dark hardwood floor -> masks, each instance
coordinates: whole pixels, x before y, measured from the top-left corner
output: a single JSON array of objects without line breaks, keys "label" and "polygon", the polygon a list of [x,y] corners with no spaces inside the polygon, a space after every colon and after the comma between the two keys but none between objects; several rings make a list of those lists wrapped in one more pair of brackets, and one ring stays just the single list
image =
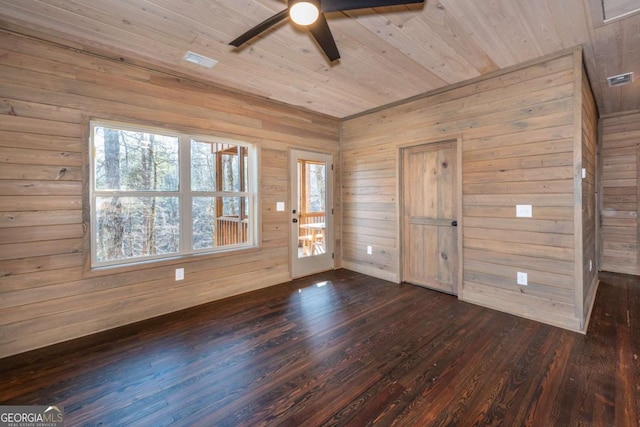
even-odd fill
[{"label": "dark hardwood floor", "polygon": [[0,404],[58,404],[64,407],[67,426],[272,426],[363,425],[438,426],[640,426],[640,277],[603,273],[587,336],[464,303],[453,297],[406,284],[397,285],[345,270],[337,270],[51,347],[0,360]]}]

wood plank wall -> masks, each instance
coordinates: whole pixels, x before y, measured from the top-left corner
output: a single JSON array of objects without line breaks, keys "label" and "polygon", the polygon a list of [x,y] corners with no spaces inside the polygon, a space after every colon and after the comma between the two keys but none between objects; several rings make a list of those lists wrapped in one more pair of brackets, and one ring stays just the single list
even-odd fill
[{"label": "wood plank wall", "polygon": [[[582,86],[581,51],[575,49],[497,74],[388,108],[345,120],[342,126],[343,190],[343,267],[396,281],[402,280],[400,265],[398,155],[400,146],[460,138],[462,142],[462,182],[463,284],[460,299],[574,330],[580,330],[584,322],[575,302],[578,294],[582,300],[582,282],[576,283],[575,244],[582,245],[582,234],[574,231],[574,197],[578,200],[578,212],[582,207],[581,192],[576,192],[575,174],[581,167],[581,111],[575,111],[576,97],[589,88]],[[533,218],[515,218],[516,204],[533,204]],[[517,271],[528,272],[528,287],[521,287],[516,284]],[[367,255],[366,245],[373,245],[373,255]]]},{"label": "wood plank wall", "polygon": [[[581,293],[576,294],[577,309],[575,314],[582,320],[585,328],[596,295],[598,279],[597,238],[597,217],[598,207],[596,198],[597,180],[598,112],[588,78],[583,68],[581,66],[582,86],[580,109],[582,115],[581,122],[581,167],[585,169],[586,175],[585,179],[577,178],[581,184],[581,200],[580,209],[581,219],[582,247],[581,256],[576,258],[576,263],[581,270],[582,280]],[[582,176],[582,170],[578,176]]]},{"label": "wood plank wall", "polygon": [[639,275],[640,271],[640,224],[638,220],[640,196],[640,112],[636,112],[603,118],[601,122],[602,132],[602,140],[601,157],[602,169],[601,190],[602,194],[601,203],[601,257],[600,268],[605,271]]},{"label": "wood plank wall", "polygon": [[[339,122],[335,119],[216,89],[156,72],[81,53],[7,32],[0,31],[0,188],[0,357],[6,356],[285,281],[289,280],[289,214],[275,211],[276,201],[288,201],[288,149],[292,147],[339,154]],[[163,262],[99,272],[89,272],[86,233],[89,224],[84,223],[88,121],[92,117],[168,127],[182,131],[224,136],[254,142],[260,146],[260,183],[261,237],[260,248],[235,254],[196,257],[178,262]],[[185,281],[174,282],[174,268],[185,267]]]}]

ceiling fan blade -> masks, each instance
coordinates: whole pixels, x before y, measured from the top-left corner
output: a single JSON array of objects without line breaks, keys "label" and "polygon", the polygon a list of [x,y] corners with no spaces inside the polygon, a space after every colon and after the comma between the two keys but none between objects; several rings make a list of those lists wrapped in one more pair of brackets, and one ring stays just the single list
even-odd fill
[{"label": "ceiling fan blade", "polygon": [[289,17],[288,9],[286,9],[269,18],[241,35],[228,44],[233,46],[238,47],[253,38],[259,34],[275,25]]},{"label": "ceiling fan blade", "polygon": [[320,8],[322,12],[330,12],[352,10],[366,8],[371,8],[389,6],[409,4],[423,3],[425,0],[321,0],[321,4]]},{"label": "ceiling fan blade", "polygon": [[320,14],[316,22],[308,27],[309,30],[330,61],[334,61],[340,58],[340,55],[334,39],[327,22],[323,14]]}]

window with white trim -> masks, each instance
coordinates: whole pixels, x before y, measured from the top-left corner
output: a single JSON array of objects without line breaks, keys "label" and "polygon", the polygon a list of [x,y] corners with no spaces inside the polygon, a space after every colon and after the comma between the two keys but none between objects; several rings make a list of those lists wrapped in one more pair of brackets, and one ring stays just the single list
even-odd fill
[{"label": "window with white trim", "polygon": [[90,174],[91,230],[92,267],[114,266],[202,253],[213,253],[256,246],[256,148],[250,143],[207,136],[197,136],[161,129],[109,122],[91,121],[91,170]]}]

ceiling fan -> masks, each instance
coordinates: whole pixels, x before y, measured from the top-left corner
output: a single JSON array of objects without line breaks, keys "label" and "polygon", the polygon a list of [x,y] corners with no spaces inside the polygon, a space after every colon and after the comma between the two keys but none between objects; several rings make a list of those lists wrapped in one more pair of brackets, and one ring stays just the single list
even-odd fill
[{"label": "ceiling fan", "polygon": [[307,28],[330,61],[334,61],[340,58],[340,55],[324,14],[329,12],[333,12],[398,5],[407,4],[423,3],[425,0],[288,0],[288,7],[252,28],[229,43],[231,46],[239,47],[259,34],[288,18],[298,25]]}]

